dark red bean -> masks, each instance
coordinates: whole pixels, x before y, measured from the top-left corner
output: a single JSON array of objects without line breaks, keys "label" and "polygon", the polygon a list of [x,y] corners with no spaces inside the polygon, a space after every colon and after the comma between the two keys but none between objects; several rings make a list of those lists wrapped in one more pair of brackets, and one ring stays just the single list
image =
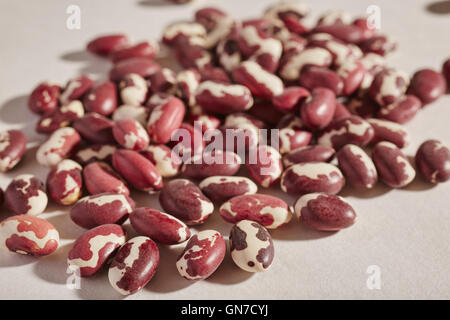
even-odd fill
[{"label": "dark red bean", "polygon": [[214,151],[201,154],[193,157],[184,164],[181,171],[184,176],[195,179],[202,179],[211,176],[231,176],[237,173],[241,165],[241,160],[239,156],[233,152],[229,151],[214,150]]},{"label": "dark red bean", "polygon": [[38,114],[42,114],[54,111],[58,108],[58,99],[60,94],[61,88],[58,84],[49,82],[45,82],[40,84],[33,90],[28,99],[28,106],[31,111]]},{"label": "dark red bean", "polygon": [[73,128],[75,128],[82,137],[92,143],[99,144],[114,144],[115,142],[112,131],[113,126],[113,122],[109,119],[99,114],[95,113],[90,113],[77,120],[73,124]]},{"label": "dark red bean", "polygon": [[374,130],[374,136],[371,141],[372,144],[375,144],[381,141],[386,141],[394,143],[397,147],[402,148],[406,147],[410,142],[410,138],[408,133],[404,127],[398,123],[386,120],[374,119],[368,119],[368,121]]},{"label": "dark red bean", "polygon": [[311,97],[307,98],[301,107],[301,117],[303,122],[306,127],[313,130],[317,130],[325,128],[331,121],[333,117],[335,111],[336,105],[336,99],[335,94],[331,90],[324,88],[317,88],[311,91]]},{"label": "dark red bean", "polygon": [[90,90],[85,96],[83,102],[84,102],[84,106],[88,112],[94,112],[102,115],[107,116],[111,115],[117,108],[117,90],[115,85],[112,81],[107,81]]},{"label": "dark red bean", "polygon": [[118,49],[122,48],[127,46],[129,42],[127,37],[122,34],[116,34],[114,35],[108,35],[99,37],[92,40],[87,44],[87,50],[90,52],[100,56],[106,56]]},{"label": "dark red bean", "polygon": [[73,160],[65,159],[58,163],[49,173],[46,180],[47,190],[49,197],[58,204],[67,205],[73,204],[78,200],[82,193],[82,167]]},{"label": "dark red bean", "polygon": [[395,50],[397,46],[397,42],[393,39],[387,36],[383,35],[378,35],[380,36],[375,36],[360,43],[360,48],[366,53],[375,53],[384,56],[391,52]]},{"label": "dark red bean", "polygon": [[378,179],[377,171],[373,162],[363,149],[355,145],[348,144],[339,150],[337,156],[339,167],[343,173],[347,181],[352,185],[358,188],[363,188],[370,189],[375,185]]},{"label": "dark red bean", "polygon": [[[272,100],[273,105],[280,110],[283,111],[289,112],[289,111],[298,109],[303,101],[310,96],[310,92],[304,88],[300,87],[289,87],[284,89],[284,91],[279,95],[273,97]],[[255,106],[250,109],[251,110],[255,108]]]},{"label": "dark red bean", "polygon": [[416,72],[412,77],[409,89],[409,93],[410,93],[416,96],[421,100],[423,104],[427,104],[435,101],[446,92],[447,86],[446,80],[442,74],[433,70],[429,69],[424,69]]},{"label": "dark red bean", "polygon": [[344,87],[344,83],[337,73],[329,69],[321,67],[308,67],[300,74],[299,84],[304,87],[310,90],[321,87],[329,89],[334,92],[335,95],[342,95]]},{"label": "dark red bean", "polygon": [[9,130],[0,132],[0,172],[5,172],[15,167],[19,162],[22,158],[25,152],[26,148],[27,141],[25,135],[21,131],[17,130]]},{"label": "dark red bean", "polygon": [[130,192],[128,188],[119,175],[107,164],[103,162],[92,162],[84,167],[83,174],[85,186],[88,192],[93,195],[107,192],[110,193],[123,194],[128,196]]},{"label": "dark red bean", "polygon": [[422,176],[428,181],[435,184],[438,183],[445,182],[450,179],[450,149],[438,140],[428,140],[421,144],[416,154],[415,161],[417,169]]},{"label": "dark red bean", "polygon": [[384,119],[403,124],[413,119],[420,109],[421,109],[422,105],[421,101],[414,95],[406,95],[395,102],[382,108],[378,112],[378,117]]},{"label": "dark red bean", "polygon": [[110,58],[114,63],[131,58],[136,58],[138,57],[151,59],[155,57],[159,51],[159,45],[155,42],[142,42],[135,45],[123,48],[118,49],[111,53]]},{"label": "dark red bean", "polygon": [[137,57],[133,57],[135,58],[130,58],[121,60],[114,65],[109,74],[110,80],[115,81],[119,81],[124,78],[128,74],[135,73],[145,78],[148,77],[160,69],[160,65],[152,60],[147,58]]},{"label": "dark red bean", "polygon": [[286,168],[290,166],[298,163],[311,162],[326,162],[330,160],[334,156],[335,152],[333,148],[326,146],[316,145],[312,145],[296,149],[287,154],[283,158],[283,163]]},{"label": "dark red bean", "polygon": [[206,196],[213,201],[220,202],[224,202],[236,196],[248,194],[255,194],[258,189],[257,185],[251,180],[245,177],[229,176],[212,176],[203,180],[199,185],[199,187]]}]

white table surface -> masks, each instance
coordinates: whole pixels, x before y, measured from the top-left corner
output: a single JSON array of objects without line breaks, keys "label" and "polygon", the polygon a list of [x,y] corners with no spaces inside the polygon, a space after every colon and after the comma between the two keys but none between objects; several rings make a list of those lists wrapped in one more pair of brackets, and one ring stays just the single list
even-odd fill
[{"label": "white table surface", "polygon": [[[276,258],[269,272],[254,275],[238,269],[228,255],[218,270],[208,280],[192,283],[180,277],[175,267],[175,260],[181,249],[160,246],[161,263],[155,277],[142,291],[125,299],[333,299],[450,298],[450,278],[448,274],[450,263],[450,183],[433,187],[418,178],[410,186],[401,190],[391,190],[380,183],[373,191],[363,192],[347,187],[341,192],[354,206],[358,214],[358,221],[352,228],[336,233],[321,233],[306,228],[293,219],[289,225],[271,232],[275,242]],[[15,128],[24,130],[29,141],[29,147],[24,160],[16,169],[0,176],[0,187],[5,188],[13,177],[25,173],[32,173],[45,180],[48,169],[37,166],[34,161],[36,146],[45,138],[33,132],[37,117],[29,112],[26,106],[27,95],[40,80],[53,79],[63,83],[77,73],[89,73],[97,79],[105,77],[110,64],[83,52],[86,42],[98,34],[124,31],[135,41],[159,38],[164,26],[174,21],[191,19],[194,9],[204,5],[218,5],[239,18],[258,17],[267,5],[276,1],[264,0],[231,0],[201,1],[185,6],[167,6],[158,1],[82,0],[43,0],[37,1],[1,0],[0,5],[0,130]],[[0,252],[0,299],[122,299],[110,286],[105,272],[81,281],[81,290],[71,290],[66,287],[66,256],[71,244],[84,231],[69,220],[68,209],[50,204],[44,217],[54,224],[61,234],[62,246],[55,254],[39,259],[22,256],[4,251]],[[339,2],[341,8],[355,14],[364,14],[368,5],[375,4],[381,7],[382,29],[400,40],[399,50],[389,58],[389,64],[411,73],[422,67],[440,68],[443,61],[450,56],[450,14],[435,14],[426,8],[430,1],[348,0]],[[428,138],[437,138],[450,145],[450,95],[425,108],[408,126],[413,142],[404,150],[408,156],[413,156],[420,143]],[[81,30],[67,30],[66,25],[66,7],[75,3],[81,7]],[[370,265],[378,266],[381,273],[381,289],[369,290],[365,282],[369,276],[366,272]],[[200,229],[217,229],[227,236],[232,225],[223,222],[216,212]],[[335,1],[316,0],[312,2],[312,17],[337,6]],[[158,209],[157,196],[135,193],[138,206],[154,206]],[[0,219],[8,216],[4,207],[0,214]],[[280,195],[290,203],[295,199]]]}]

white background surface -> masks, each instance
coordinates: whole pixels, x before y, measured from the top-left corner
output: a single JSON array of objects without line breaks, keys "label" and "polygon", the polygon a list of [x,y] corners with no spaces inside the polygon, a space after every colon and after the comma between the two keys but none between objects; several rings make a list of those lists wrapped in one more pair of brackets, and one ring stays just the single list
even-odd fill
[{"label": "white background surface", "polygon": [[[341,193],[351,201],[358,213],[358,221],[352,228],[336,233],[322,233],[307,229],[293,219],[289,225],[271,233],[275,241],[276,258],[271,269],[266,273],[252,275],[235,267],[229,255],[214,275],[204,281],[192,283],[179,277],[174,263],[181,249],[160,246],[161,264],[153,280],[140,292],[126,299],[278,299],[329,298],[333,299],[436,298],[450,298],[450,278],[448,274],[450,263],[450,183],[432,187],[417,178],[411,185],[402,190],[390,190],[380,183],[373,191],[363,192],[347,187]],[[104,0],[88,1],[42,0],[38,1],[0,0],[0,130],[15,128],[24,130],[30,142],[24,161],[12,171],[0,176],[0,186],[4,189],[14,176],[24,173],[33,173],[44,180],[48,170],[34,165],[35,147],[44,137],[33,133],[37,117],[29,112],[26,106],[26,96],[40,80],[53,79],[63,83],[78,73],[88,73],[99,79],[107,73],[110,64],[83,52],[86,42],[98,34],[124,31],[134,41],[159,38],[163,27],[176,20],[190,19],[196,7],[209,4],[218,5],[238,18],[258,17],[267,5],[276,1],[262,0],[233,0],[199,1],[195,4],[186,6],[167,6],[158,1],[120,1]],[[105,272],[81,281],[81,290],[66,289],[66,257],[71,244],[84,231],[69,220],[68,209],[50,204],[44,216],[58,228],[64,245],[53,255],[38,259],[5,252],[0,252],[0,299],[122,299],[110,286]],[[429,1],[375,1],[311,1],[313,19],[325,10],[338,6],[354,14],[363,15],[368,5],[377,4],[381,7],[382,29],[400,40],[399,50],[389,58],[389,64],[411,73],[422,67],[440,68],[443,61],[450,56],[450,15],[434,14],[425,9]],[[405,151],[408,156],[413,156],[419,144],[428,138],[437,138],[450,145],[450,96],[448,95],[421,112],[408,126],[413,141]],[[82,20],[81,30],[71,31],[66,28],[66,9],[71,3],[81,6]],[[371,265],[378,265],[381,271],[381,290],[368,290],[366,269]],[[227,236],[231,227],[215,214],[200,229],[217,229]],[[150,205],[158,208],[157,197],[136,192],[135,197],[139,206]],[[3,207],[0,216],[2,220],[7,214]],[[294,199],[281,195],[291,203]]]}]

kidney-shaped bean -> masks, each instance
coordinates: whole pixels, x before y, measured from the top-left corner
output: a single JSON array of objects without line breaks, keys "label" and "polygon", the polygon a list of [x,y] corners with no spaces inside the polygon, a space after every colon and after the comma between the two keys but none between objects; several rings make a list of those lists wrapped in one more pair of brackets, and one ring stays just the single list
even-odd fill
[{"label": "kidney-shaped bean", "polygon": [[83,117],[77,120],[73,124],[73,126],[83,138],[91,143],[98,144],[114,144],[115,142],[112,131],[113,125],[113,121],[99,114],[95,113],[88,113]]},{"label": "kidney-shaped bean", "polygon": [[44,82],[40,84],[33,90],[28,99],[28,106],[31,111],[38,114],[42,114],[55,111],[58,107],[58,100],[61,88],[58,84],[50,82]]},{"label": "kidney-shaped bean", "polygon": [[88,192],[93,195],[107,192],[119,194],[129,195],[130,191],[124,182],[118,174],[107,164],[103,162],[92,162],[83,168],[83,173],[85,186]]},{"label": "kidney-shaped bean", "polygon": [[386,141],[394,143],[398,148],[403,148],[409,145],[410,139],[409,134],[403,126],[397,123],[386,120],[374,119],[368,119],[368,121],[374,130],[374,136],[371,141],[371,143],[375,144],[381,141]]},{"label": "kidney-shaped bean", "polygon": [[15,167],[19,162],[24,154],[26,149],[26,145],[27,141],[25,135],[21,131],[17,130],[9,130],[0,132],[0,172],[5,172]]},{"label": "kidney-shaped bean", "polygon": [[194,156],[184,164],[181,171],[184,176],[195,179],[202,179],[211,176],[231,176],[237,173],[241,165],[241,160],[239,156],[233,152],[229,151],[214,150],[211,152],[205,152],[202,154]]},{"label": "kidney-shaped bean", "polygon": [[98,37],[92,40],[88,43],[86,48],[90,52],[100,56],[106,56],[119,49],[128,46],[129,41],[126,35],[122,34],[114,34],[108,35]]},{"label": "kidney-shaped bean", "polygon": [[418,112],[421,109],[422,105],[421,101],[414,95],[406,95],[395,102],[380,109],[378,113],[378,117],[384,119],[403,124],[411,120]]},{"label": "kidney-shaped bean", "polygon": [[134,57],[118,61],[111,70],[109,74],[110,80],[115,81],[120,81],[128,74],[134,73],[139,75],[145,78],[151,75],[160,69],[160,65],[154,61],[150,59],[141,57]]},{"label": "kidney-shaped bean", "polygon": [[334,155],[336,151],[332,148],[327,146],[315,145],[310,145],[312,146],[307,146],[293,150],[287,154],[283,158],[283,163],[285,167],[288,167],[295,164],[299,163],[308,162],[326,162],[330,160]]},{"label": "kidney-shaped bean", "polygon": [[434,183],[444,182],[450,179],[450,149],[438,140],[428,140],[420,145],[415,157],[415,161],[417,169],[422,176],[429,182]]},{"label": "kidney-shaped bean", "polygon": [[348,144],[341,148],[337,154],[337,158],[339,163],[339,167],[349,183],[356,187],[369,189],[375,185],[378,179],[377,171],[373,162],[366,152],[356,145]]},{"label": "kidney-shaped bean", "polygon": [[431,69],[424,69],[416,72],[413,76],[410,83],[409,92],[417,97],[421,100],[423,104],[427,104],[432,102],[436,100],[446,92],[447,86],[446,80],[442,74],[438,72]]},{"label": "kidney-shaped bean", "polygon": [[201,181],[199,187],[206,196],[212,200],[218,202],[224,202],[236,196],[250,194],[255,194],[258,189],[257,185],[251,180],[245,177],[215,176],[211,176]]},{"label": "kidney-shaped bean", "polygon": [[37,178],[30,174],[24,174],[16,177],[11,181],[4,193],[5,203],[8,209],[15,214],[25,214],[33,216],[41,214],[47,206],[48,200],[47,194],[45,192],[44,184]]},{"label": "kidney-shaped bean", "polygon": [[316,67],[312,66],[304,69],[300,76],[299,83],[302,87],[312,90],[320,87],[329,89],[334,92],[334,94],[338,96],[342,94],[344,87],[344,83],[339,75],[335,72],[329,69],[321,67]]},{"label": "kidney-shaped bean", "polygon": [[281,156],[279,152],[274,148],[270,146],[265,145],[261,145],[255,149],[251,150],[246,163],[246,167],[249,174],[256,183],[266,188],[278,182],[283,170],[283,166],[281,160]]},{"label": "kidney-shaped bean", "polygon": [[65,205],[69,205],[74,203],[78,200],[82,193],[82,167],[76,162],[69,159],[65,159],[56,165],[48,174],[46,183],[48,194],[53,201],[59,204]]},{"label": "kidney-shaped bean", "polygon": [[317,88],[311,91],[311,97],[307,98],[304,102],[301,107],[301,115],[304,125],[308,128],[312,130],[319,130],[324,128],[330,123],[333,118],[334,113],[336,108],[336,97],[334,93],[330,90],[326,88]]},{"label": "kidney-shaped bean", "polygon": [[66,128],[61,128],[53,132],[50,136],[38,149],[36,153],[36,158],[38,163],[44,166],[51,167],[55,166],[64,159],[70,157],[76,150],[81,140],[81,138],[77,131],[73,128],[69,127],[64,127]]}]

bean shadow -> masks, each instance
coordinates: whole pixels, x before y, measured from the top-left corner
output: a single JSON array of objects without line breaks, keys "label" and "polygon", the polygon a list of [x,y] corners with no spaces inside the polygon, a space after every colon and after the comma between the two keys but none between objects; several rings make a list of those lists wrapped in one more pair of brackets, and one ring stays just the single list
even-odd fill
[{"label": "bean shadow", "polygon": [[173,5],[175,4],[164,0],[142,0],[137,2],[139,6],[150,7],[164,7]]},{"label": "bean shadow", "polygon": [[65,212],[48,218],[47,220],[54,225],[59,232],[61,239],[65,239],[74,240],[83,234],[86,230],[80,227],[73,222],[70,217],[69,212]]},{"label": "bean shadow", "polygon": [[247,272],[236,266],[231,257],[228,243],[227,244],[227,252],[225,256],[223,261],[217,270],[208,278],[204,281],[226,285],[231,285],[243,282],[247,280],[252,277],[255,273]]},{"label": "bean shadow", "polygon": [[83,74],[94,75],[100,78],[104,78],[109,72],[111,68],[111,64],[108,59],[97,57],[84,50],[78,51],[73,51],[65,53],[59,57],[63,60],[76,63],[82,64],[79,70],[79,74]]},{"label": "bean shadow", "polygon": [[119,293],[111,287],[109,283],[107,274],[109,269],[105,266],[98,272],[90,277],[81,278],[80,289],[74,289],[76,293],[81,299],[88,300],[122,300],[128,297]]},{"label": "bean shadow", "polygon": [[362,199],[366,199],[379,197],[393,190],[386,185],[380,182],[378,182],[374,187],[370,189],[358,188],[354,187],[347,183],[339,194],[339,196],[346,197],[353,197]]},{"label": "bean shadow", "polygon": [[274,240],[291,241],[304,241],[315,240],[332,236],[336,234],[336,232],[329,232],[319,231],[309,228],[302,223],[298,221],[294,215],[291,221],[286,225],[274,230],[269,230],[271,235]]},{"label": "bean shadow", "polygon": [[34,272],[37,276],[46,281],[51,283],[60,284],[65,284],[70,275],[67,272],[67,257],[70,250],[72,246],[72,242],[59,247],[58,250],[50,255],[40,258],[34,266]]},{"label": "bean shadow", "polygon": [[426,10],[431,13],[441,15],[450,14],[450,1],[446,0],[442,1],[437,1],[430,3],[426,5]]},{"label": "bean shadow", "polygon": [[19,254],[5,250],[0,250],[0,268],[15,267],[22,266],[20,265],[25,265],[36,262],[37,257],[31,257],[33,256]]},{"label": "bean shadow", "polygon": [[30,122],[34,120],[34,116],[29,110],[27,106],[28,102],[28,95],[19,95],[8,100],[0,106],[0,117],[4,122],[12,124],[21,124]]},{"label": "bean shadow", "polygon": [[176,261],[178,257],[184,249],[184,245],[174,246],[166,246],[160,245],[159,248],[160,256],[160,260],[158,268],[156,273],[153,278],[145,288],[145,289],[153,292],[162,293],[168,293],[180,290],[189,286],[195,283],[194,281],[190,281],[185,279],[180,276],[176,267]]},{"label": "bean shadow", "polygon": [[194,229],[197,231],[211,230],[215,230],[219,232],[224,236],[228,236],[230,232],[232,225],[224,220],[220,215],[219,212],[219,204],[215,203],[215,210],[211,216],[206,220],[204,224],[194,226],[190,229]]}]

